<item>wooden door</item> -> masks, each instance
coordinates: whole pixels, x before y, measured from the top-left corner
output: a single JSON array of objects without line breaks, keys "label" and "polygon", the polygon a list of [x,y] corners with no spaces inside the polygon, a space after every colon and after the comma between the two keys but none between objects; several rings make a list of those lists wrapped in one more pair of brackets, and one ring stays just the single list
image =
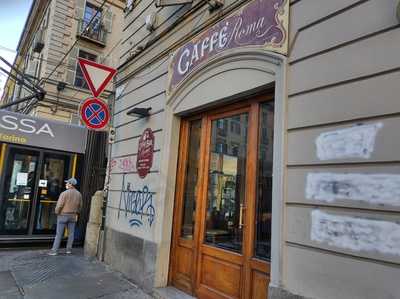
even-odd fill
[{"label": "wooden door", "polygon": [[182,125],[174,218],[174,229],[171,253],[170,284],[200,298],[267,298],[267,288],[269,280],[269,253],[271,206],[273,115],[273,102],[271,97],[263,96],[210,113],[206,113],[184,121]]}]

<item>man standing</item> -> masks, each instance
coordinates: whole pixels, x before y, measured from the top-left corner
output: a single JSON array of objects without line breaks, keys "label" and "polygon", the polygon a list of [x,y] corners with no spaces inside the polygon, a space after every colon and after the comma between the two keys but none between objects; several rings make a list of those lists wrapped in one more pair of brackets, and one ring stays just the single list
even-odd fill
[{"label": "man standing", "polygon": [[57,255],[64,232],[65,227],[69,228],[68,229],[68,238],[66,250],[67,255],[72,253],[72,247],[74,239],[74,235],[75,227],[78,215],[82,207],[82,194],[74,187],[77,185],[77,181],[75,178],[71,178],[66,181],[66,191],[62,192],[59,197],[55,210],[55,213],[58,215],[57,220],[57,228],[56,237],[54,241],[52,249],[49,253],[49,255]]}]

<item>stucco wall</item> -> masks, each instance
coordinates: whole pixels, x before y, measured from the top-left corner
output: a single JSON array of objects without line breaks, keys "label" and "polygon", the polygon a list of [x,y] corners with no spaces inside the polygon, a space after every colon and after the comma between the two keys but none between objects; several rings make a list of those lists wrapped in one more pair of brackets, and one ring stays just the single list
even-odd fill
[{"label": "stucco wall", "polygon": [[400,108],[397,94],[399,75],[398,45],[400,41],[396,8],[398,0],[380,0],[358,1],[351,0],[317,1],[292,1],[290,23],[291,40],[288,73],[288,106],[287,191],[286,204],[283,285],[291,293],[313,298],[398,298],[400,290],[396,277],[400,276],[400,246],[389,251],[385,246],[399,246],[400,227],[398,223],[400,200],[396,193],[396,183],[399,178],[397,133],[400,120],[396,114]]},{"label": "stucco wall", "polygon": [[[291,1],[290,40],[287,70],[287,82],[279,86],[283,95],[288,93],[281,103],[288,110],[281,128],[288,128],[282,134],[286,136],[287,144],[284,153],[285,180],[282,184],[285,197],[282,203],[283,223],[276,222],[273,233],[273,246],[279,250],[274,257],[277,264],[272,271],[270,297],[276,298],[397,298],[400,291],[396,278],[399,274],[399,251],[387,249],[398,243],[399,230],[395,221],[399,215],[399,203],[394,186],[398,185],[397,152],[400,145],[397,136],[399,104],[397,97],[399,85],[398,58],[399,33],[395,11],[398,0],[350,0],[320,1],[298,0]],[[206,27],[208,23],[239,5],[241,1],[226,1],[224,8],[217,13],[209,13],[205,6],[190,5],[156,8],[153,1],[140,0],[126,15],[120,52],[121,63],[113,121],[116,128],[116,141],[112,147],[112,157],[115,162],[112,171],[108,204],[107,225],[109,234],[128,240],[130,236],[139,246],[138,253],[146,251],[146,241],[157,246],[157,256],[149,261],[155,263],[154,286],[165,286],[168,269],[168,253],[171,230],[174,184],[174,165],[177,156],[170,151],[177,148],[179,121],[172,116],[165,92],[167,81],[169,54]],[[152,192],[156,218],[151,226],[144,220],[142,226],[130,226],[124,214],[118,215],[122,187],[123,172],[134,190],[141,190],[147,185]],[[140,179],[135,168],[138,139],[147,126],[155,132],[155,150],[152,170],[145,179]],[[141,274],[140,267],[124,267],[122,260],[131,265],[140,265],[141,261],[128,241],[105,248],[108,261],[132,278]],[[152,107],[150,118],[142,119],[125,114],[133,107]],[[154,32],[148,32],[144,25],[145,17],[156,10],[158,16]],[[370,246],[364,245],[371,241],[361,232],[366,226],[376,241]],[[330,231],[322,224],[336,222],[344,226],[332,227],[338,231]],[[378,193],[376,188],[383,188],[389,192],[373,198],[367,194]],[[368,184],[372,174],[379,175],[380,184]],[[392,232],[394,238],[382,242],[382,232]],[[340,147],[331,146],[332,139],[340,143]],[[353,188],[349,194],[343,187]],[[189,105],[181,111],[194,107]]]}]

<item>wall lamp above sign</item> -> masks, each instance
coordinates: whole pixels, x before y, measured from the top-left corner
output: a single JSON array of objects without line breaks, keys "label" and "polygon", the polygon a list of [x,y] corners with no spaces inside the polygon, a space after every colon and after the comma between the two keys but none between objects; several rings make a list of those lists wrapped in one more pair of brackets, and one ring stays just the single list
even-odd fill
[{"label": "wall lamp above sign", "polygon": [[132,109],[126,112],[128,113],[125,113],[129,116],[147,117],[151,114],[149,113],[152,107],[146,108],[140,108],[136,107]]}]

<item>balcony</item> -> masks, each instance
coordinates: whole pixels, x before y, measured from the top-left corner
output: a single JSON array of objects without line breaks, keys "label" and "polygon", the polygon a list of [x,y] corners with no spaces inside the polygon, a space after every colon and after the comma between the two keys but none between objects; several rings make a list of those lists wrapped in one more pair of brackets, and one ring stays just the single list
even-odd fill
[{"label": "balcony", "polygon": [[86,28],[89,22],[89,21],[80,19],[78,24],[78,28],[77,37],[89,41],[98,45],[102,47],[105,47],[106,43],[106,31],[103,24],[95,21],[87,28]]},{"label": "balcony", "polygon": [[34,38],[33,45],[33,52],[37,53],[41,53],[41,52],[43,49],[45,44],[44,43],[44,29],[40,29],[42,30],[38,30]]}]

